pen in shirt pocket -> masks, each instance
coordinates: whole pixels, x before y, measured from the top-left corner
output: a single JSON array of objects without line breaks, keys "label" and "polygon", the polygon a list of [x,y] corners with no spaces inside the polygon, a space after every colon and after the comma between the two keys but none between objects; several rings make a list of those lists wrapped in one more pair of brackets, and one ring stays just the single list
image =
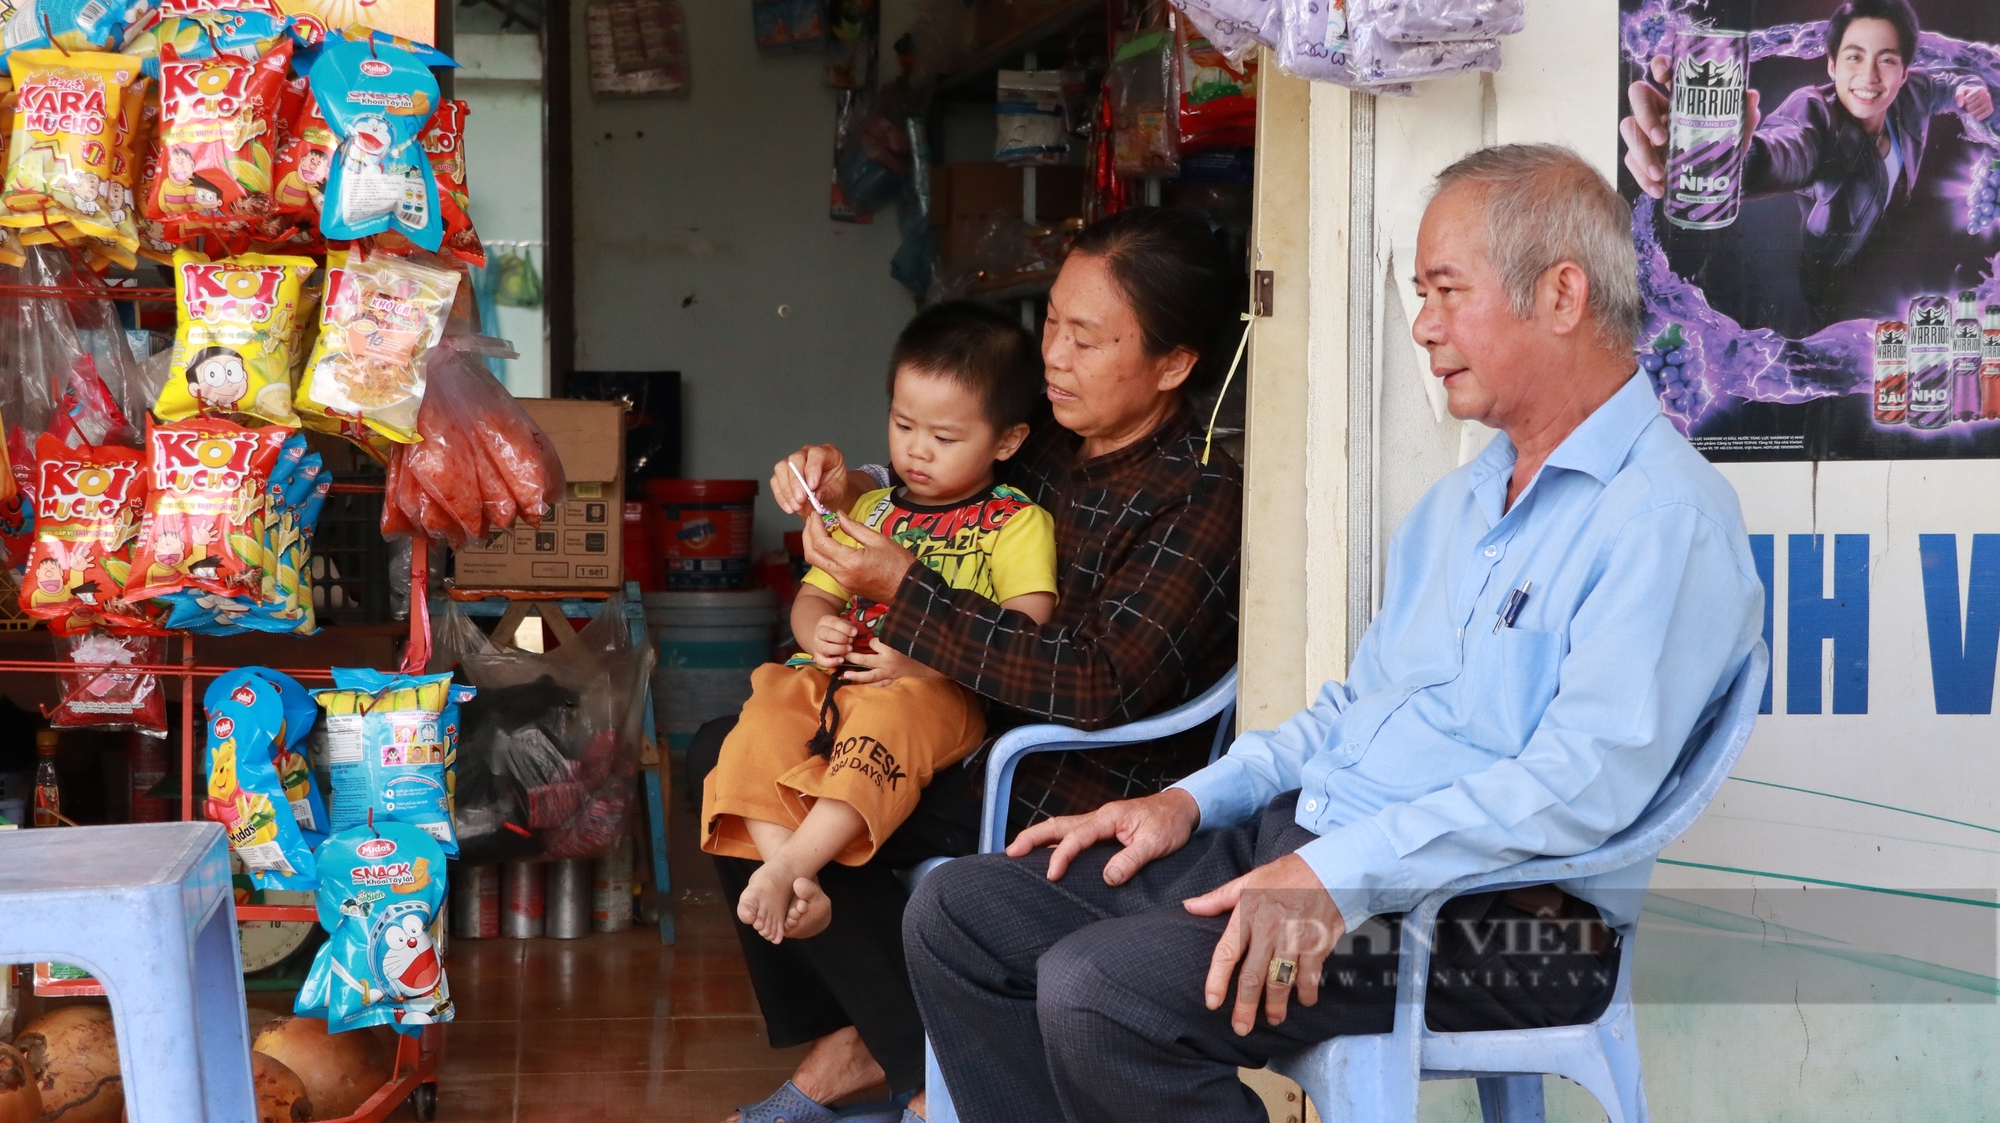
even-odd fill
[{"label": "pen in shirt pocket", "polygon": [[1492,631],[1496,635],[1501,627],[1513,628],[1529,597],[1529,591],[1532,585],[1532,580],[1525,582],[1518,588],[1510,592],[1497,613],[1497,619]]}]

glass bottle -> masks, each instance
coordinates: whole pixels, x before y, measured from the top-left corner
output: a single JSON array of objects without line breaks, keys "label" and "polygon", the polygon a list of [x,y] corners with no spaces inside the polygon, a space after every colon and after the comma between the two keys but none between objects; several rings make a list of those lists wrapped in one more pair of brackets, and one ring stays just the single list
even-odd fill
[{"label": "glass bottle", "polygon": [[34,827],[51,827],[61,825],[59,819],[61,800],[55,757],[59,735],[53,730],[45,729],[36,733],[37,761],[31,822]]}]

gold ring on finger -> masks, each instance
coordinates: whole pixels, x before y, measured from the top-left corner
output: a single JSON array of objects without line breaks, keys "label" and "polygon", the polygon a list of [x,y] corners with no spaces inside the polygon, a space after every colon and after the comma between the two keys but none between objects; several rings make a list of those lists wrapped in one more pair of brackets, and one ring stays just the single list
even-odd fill
[{"label": "gold ring on finger", "polygon": [[1297,964],[1294,960],[1274,957],[1270,962],[1267,977],[1269,984],[1280,986],[1288,986],[1292,984],[1297,974]]}]

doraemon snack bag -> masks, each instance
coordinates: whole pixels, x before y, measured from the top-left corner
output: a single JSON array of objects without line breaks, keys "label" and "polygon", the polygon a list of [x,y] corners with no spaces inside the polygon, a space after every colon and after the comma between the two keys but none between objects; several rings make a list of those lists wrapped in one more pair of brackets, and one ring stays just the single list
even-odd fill
[{"label": "doraemon snack bag", "polygon": [[322,845],[316,856],[321,875],[316,901],[319,921],[330,937],[319,950],[294,1005],[297,1015],[325,1018],[329,1033],[385,1024],[404,1034],[418,1034],[423,1026],[452,1020],[453,1012],[439,947],[447,889],[445,857],[434,838],[405,823],[378,821],[375,827],[362,826],[339,833]]},{"label": "doraemon snack bag", "polygon": [[444,231],[433,171],[419,137],[438,106],[439,88],[435,77],[413,54],[399,48],[329,36],[309,65],[308,79],[324,118],[340,143],[325,188],[320,230],[327,239],[351,240],[386,232],[399,233],[427,251],[439,249]]},{"label": "doraemon snack bag", "polygon": [[[258,889],[312,890],[318,885],[312,846],[321,834],[305,830],[295,809],[303,807],[309,819],[318,800],[308,768],[303,777],[294,777],[299,795],[295,804],[276,761],[290,758],[288,709],[274,670],[253,667],[236,670],[215,679],[204,696],[209,732],[206,759],[208,781],[205,808],[209,818],[223,825],[230,845]],[[303,693],[303,688],[286,678],[292,689]]]},{"label": "doraemon snack bag", "polygon": [[[363,688],[335,688],[315,691],[315,699],[324,711],[333,794],[330,816],[336,832],[369,822],[405,822],[431,835],[449,856],[459,850],[452,827],[445,773],[447,753],[444,714],[452,684],[450,674],[422,676],[388,676]],[[335,671],[337,683],[349,671]]]}]

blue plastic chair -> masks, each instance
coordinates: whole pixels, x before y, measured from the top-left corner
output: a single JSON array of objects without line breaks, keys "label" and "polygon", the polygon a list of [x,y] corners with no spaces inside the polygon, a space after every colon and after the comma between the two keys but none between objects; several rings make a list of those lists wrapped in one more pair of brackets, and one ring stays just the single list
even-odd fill
[{"label": "blue plastic chair", "polygon": [[[1233,739],[1232,719],[1236,704],[1238,672],[1233,666],[1220,680],[1196,698],[1172,710],[1119,727],[1088,732],[1052,723],[1018,727],[1001,735],[990,750],[986,764],[979,853],[993,853],[1005,850],[1007,817],[1012,781],[1022,759],[1036,753],[1132,744],[1161,739],[1196,727],[1219,716],[1208,760],[1214,761]],[[925,1054],[928,1123],[958,1123],[958,1118],[927,1036]],[[921,863],[911,874],[911,886],[950,858],[934,858]]]},{"label": "blue plastic chair", "polygon": [[128,1113],[134,1123],[158,1123],[199,1119],[214,1123],[257,1123],[234,900],[225,837],[220,824],[190,822],[0,832],[0,963],[55,961],[83,967],[102,983],[111,1002]]},{"label": "blue plastic chair", "polygon": [[1761,640],[1741,667],[1714,715],[1696,730],[1658,794],[1636,821],[1594,850],[1577,856],[1536,858],[1503,870],[1461,879],[1433,892],[1404,915],[1393,1031],[1389,1034],[1339,1037],[1271,1066],[1299,1083],[1325,1120],[1412,1123],[1417,1119],[1419,1080],[1476,1079],[1484,1123],[1542,1123],[1544,1074],[1562,1075],[1592,1092],[1613,1123],[1645,1123],[1648,1119],[1631,993],[1637,922],[1617,929],[1621,952],[1614,996],[1600,1019],[1587,1025],[1527,1030],[1439,1033],[1426,1028],[1423,1011],[1430,970],[1430,936],[1442,905],[1463,893],[1500,891],[1613,873],[1651,862],[1699,817],[1731,771],[1753,729],[1770,663]]}]

